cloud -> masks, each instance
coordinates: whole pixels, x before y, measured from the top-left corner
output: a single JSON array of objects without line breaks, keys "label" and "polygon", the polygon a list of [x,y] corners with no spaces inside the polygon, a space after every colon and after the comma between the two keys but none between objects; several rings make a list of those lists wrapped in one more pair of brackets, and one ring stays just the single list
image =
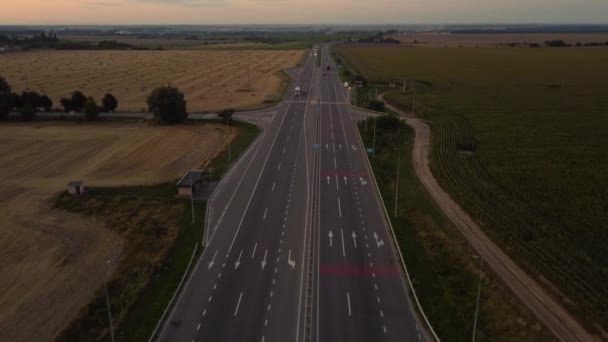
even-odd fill
[{"label": "cloud", "polygon": [[136,0],[139,2],[151,3],[162,4],[174,5],[190,7],[215,7],[227,5],[228,0]]},{"label": "cloud", "polygon": [[93,1],[95,2],[91,2],[87,3],[87,6],[92,7],[113,7],[121,5],[121,3],[117,2],[111,2],[97,1]]}]

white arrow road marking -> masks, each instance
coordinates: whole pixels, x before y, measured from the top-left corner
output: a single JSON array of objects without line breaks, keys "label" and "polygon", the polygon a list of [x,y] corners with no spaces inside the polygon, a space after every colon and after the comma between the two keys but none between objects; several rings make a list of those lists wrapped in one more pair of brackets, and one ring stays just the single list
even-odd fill
[{"label": "white arrow road marking", "polygon": [[347,178],[345,175],[343,178],[345,185],[347,184]]},{"label": "white arrow road marking", "polygon": [[333,152],[335,153],[336,152],[335,145],[336,144],[332,144]]},{"label": "white arrow road marking", "polygon": [[326,144],[326,150],[328,150],[328,144]]},{"label": "white arrow road marking", "polygon": [[215,258],[218,252],[217,250],[216,250],[212,259],[209,263],[208,266],[208,271],[214,264]]},{"label": "white arrow road marking", "polygon": [[331,247],[333,247],[332,238],[333,240],[333,234],[331,230],[330,230],[328,235],[329,239],[330,248]]},{"label": "white arrow road marking", "polygon": [[252,251],[251,259],[253,259],[257,248],[257,241],[254,246],[253,253]]},{"label": "white arrow road marking", "polygon": [[384,241],[381,239],[379,239],[379,237],[375,231],[374,233],[374,237],[376,241],[377,247],[378,248],[379,248],[384,245]]},{"label": "white arrow road marking", "polygon": [[295,260],[291,260],[291,250],[289,250],[288,259],[288,263],[290,267],[291,265],[292,269],[295,269],[295,264],[296,266]]},{"label": "white arrow road marking", "polygon": [[360,181],[362,186],[366,185],[368,183],[361,177],[360,176]]},{"label": "white arrow road marking", "polygon": [[340,151],[342,151],[342,146],[340,143],[339,146]]},{"label": "white arrow road marking", "polygon": [[342,247],[343,255],[345,258],[345,248],[344,237],[343,230],[341,227],[341,235]]},{"label": "white arrow road marking", "polygon": [[352,148],[355,152],[357,149],[355,145],[352,145]]},{"label": "white arrow road marking", "polygon": [[238,258],[236,262],[235,263],[235,270],[238,269],[239,265],[240,267],[241,262],[240,262],[243,251],[244,250],[241,250]]},{"label": "white arrow road marking", "polygon": [[330,177],[331,176],[327,176],[326,180],[327,178],[327,183],[329,186]]},{"label": "white arrow road marking", "polygon": [[357,237],[354,231],[353,232],[351,236],[353,240],[354,246],[356,249],[357,247],[356,237]]},{"label": "white arrow road marking", "polygon": [[241,292],[238,300],[237,304],[234,314],[235,318],[236,317],[238,313],[238,311],[240,304],[242,298],[243,292]]},{"label": "white arrow road marking", "polygon": [[263,261],[261,262],[261,266],[262,270],[264,269],[267,263],[267,254],[268,250],[266,248]]}]

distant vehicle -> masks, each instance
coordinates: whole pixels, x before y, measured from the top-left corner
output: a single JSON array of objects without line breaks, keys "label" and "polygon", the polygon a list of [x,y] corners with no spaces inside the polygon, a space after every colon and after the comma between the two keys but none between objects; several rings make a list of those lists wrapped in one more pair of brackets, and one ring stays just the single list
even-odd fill
[{"label": "distant vehicle", "polygon": [[328,64],[327,63],[326,70],[330,70],[330,65]]},{"label": "distant vehicle", "polygon": [[297,88],[296,86],[294,92],[296,96],[300,96],[301,94],[301,88],[298,86]]},{"label": "distant vehicle", "polygon": [[344,82],[344,88],[349,88],[349,83],[348,82]]}]

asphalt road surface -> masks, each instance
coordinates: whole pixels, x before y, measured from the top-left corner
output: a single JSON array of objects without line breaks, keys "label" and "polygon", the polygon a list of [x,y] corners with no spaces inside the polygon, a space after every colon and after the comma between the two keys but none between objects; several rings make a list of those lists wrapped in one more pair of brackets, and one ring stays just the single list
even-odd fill
[{"label": "asphalt road surface", "polygon": [[[361,116],[345,104],[347,90],[342,85],[327,50],[322,48],[323,67],[316,67],[316,57],[309,56],[301,69],[290,71],[303,92],[299,97],[289,91],[284,102],[270,112],[258,111],[247,118],[263,126],[263,134],[236,163],[211,199],[208,229],[205,236],[206,247],[159,331],[158,341],[333,341],[417,341],[426,339],[409,299],[403,275],[365,157],[365,150],[356,133],[355,121]],[[331,71],[325,71],[327,63],[331,65]]]}]

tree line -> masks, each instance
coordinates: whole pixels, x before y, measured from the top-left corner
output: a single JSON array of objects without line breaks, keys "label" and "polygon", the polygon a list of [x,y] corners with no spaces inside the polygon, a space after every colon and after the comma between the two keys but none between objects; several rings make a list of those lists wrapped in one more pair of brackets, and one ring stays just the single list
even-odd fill
[{"label": "tree line", "polygon": [[[11,112],[16,111],[20,113],[22,120],[27,121],[33,121],[36,117],[36,113],[42,110],[49,112],[53,110],[53,101],[45,94],[41,94],[32,90],[25,90],[20,94],[12,91],[12,88],[4,78],[0,76],[0,120],[6,120]],[[114,112],[118,106],[118,101],[111,93],[106,93],[102,100],[102,107],[98,106],[93,98],[85,96],[82,92],[77,90],[72,93],[70,97],[61,99],[60,103],[63,108],[63,112],[84,112],[86,120],[96,120],[100,112]]]},{"label": "tree line", "polygon": [[[53,101],[45,94],[40,94],[35,91],[26,90],[19,94],[13,92],[12,88],[4,78],[0,76],[0,120],[6,120],[11,112],[16,111],[20,113],[22,120],[27,121],[35,120],[37,111],[44,110],[50,112],[53,108]],[[172,124],[183,123],[188,119],[187,102],[184,95],[178,88],[168,85],[155,88],[147,98],[148,110],[153,113],[156,121],[165,124]],[[118,100],[111,93],[106,93],[102,100],[102,105],[98,106],[96,102],[92,97],[88,97],[77,89],[69,97],[61,98],[60,103],[64,112],[83,112],[85,117],[89,121],[95,121],[101,112],[114,112],[118,106]],[[232,108],[221,112],[220,117],[227,119],[235,112]]]}]

